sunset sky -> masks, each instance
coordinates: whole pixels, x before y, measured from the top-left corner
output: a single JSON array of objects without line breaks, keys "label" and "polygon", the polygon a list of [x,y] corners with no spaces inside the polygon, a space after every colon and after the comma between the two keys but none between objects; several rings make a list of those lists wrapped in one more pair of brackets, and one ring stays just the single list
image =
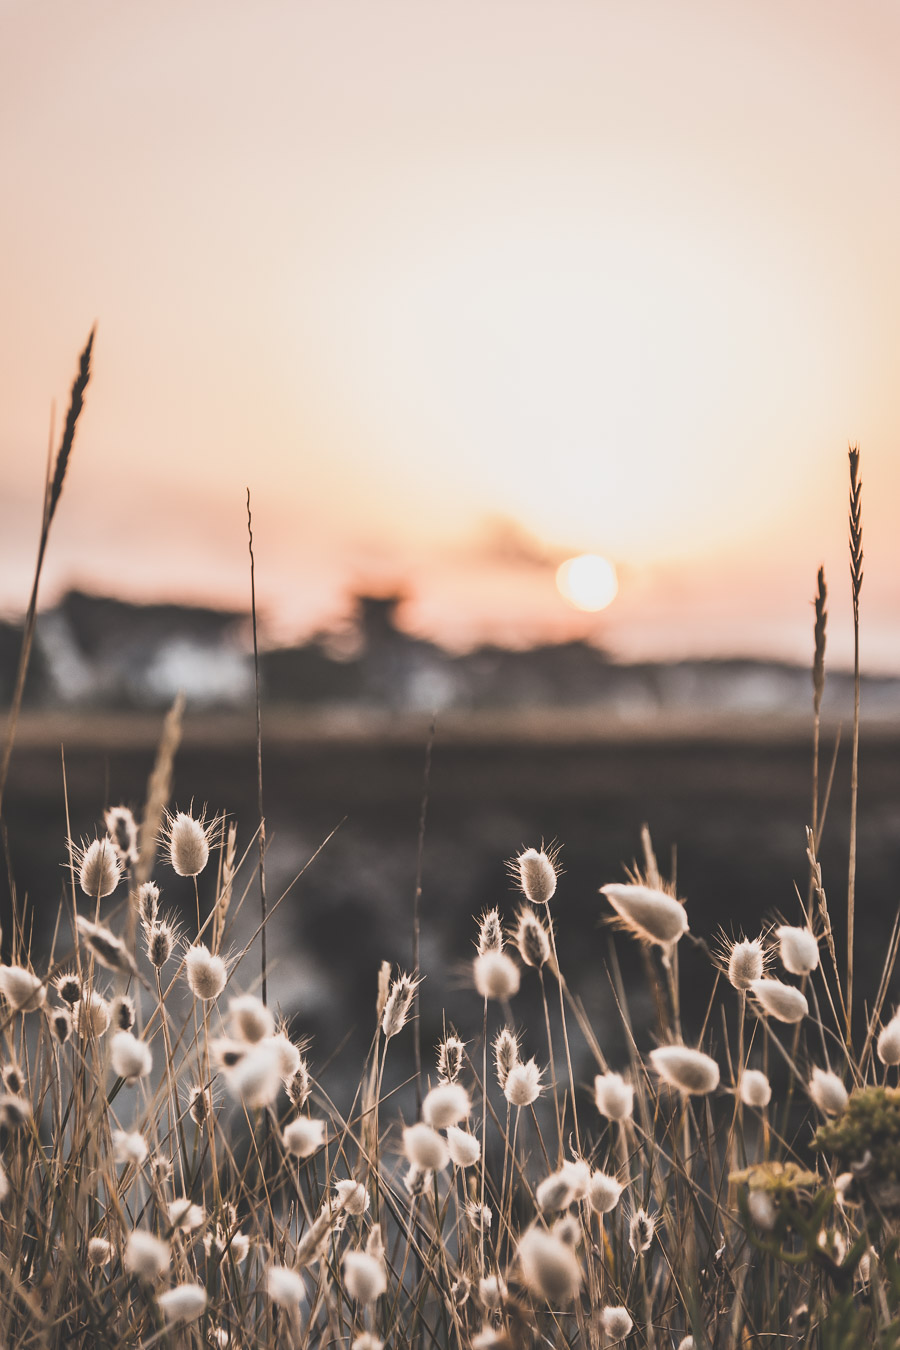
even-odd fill
[{"label": "sunset sky", "polygon": [[[259,598],[270,638],[290,638],[340,619],[353,588],[403,589],[408,627],[451,644],[590,636],[623,657],[737,653],[808,657],[816,566],[824,561],[832,592],[831,652],[846,661],[851,646],[846,514],[848,440],[861,443],[864,490],[863,662],[900,670],[900,9],[895,0],[846,4],[677,0],[355,2],[7,0],[0,7],[0,384],[0,607],[24,608],[35,551],[51,399],[61,423],[80,347],[97,320],[94,375],[47,561],[45,600],[72,584],[133,597],[248,603],[245,490],[252,489]],[[556,590],[555,567],[583,551],[607,556],[619,571],[619,596],[599,616],[579,613]]]}]

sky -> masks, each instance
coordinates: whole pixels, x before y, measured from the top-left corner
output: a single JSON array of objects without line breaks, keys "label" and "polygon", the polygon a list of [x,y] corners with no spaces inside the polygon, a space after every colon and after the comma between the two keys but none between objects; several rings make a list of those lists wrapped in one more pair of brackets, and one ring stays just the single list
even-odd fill
[{"label": "sky", "polygon": [[[852,646],[846,532],[848,443],[861,445],[865,555],[862,654],[867,669],[900,669],[900,249],[900,6],[888,2],[650,0],[309,3],[281,0],[0,1],[0,609],[24,609],[33,565],[52,403],[57,437],[81,346],[96,321],[94,373],[46,563],[43,597],[48,604],[70,584],[144,600],[167,598],[245,608],[249,595],[245,497],[252,491],[258,598],[268,639],[282,642],[342,621],[353,591],[400,592],[408,628],[457,648],[490,639],[519,645],[584,636],[623,658],[740,654],[808,659],[816,568],[824,562],[831,595],[830,654],[845,664]],[[618,597],[599,615],[576,611],[555,586],[557,565],[586,551],[610,558],[618,571]]]}]

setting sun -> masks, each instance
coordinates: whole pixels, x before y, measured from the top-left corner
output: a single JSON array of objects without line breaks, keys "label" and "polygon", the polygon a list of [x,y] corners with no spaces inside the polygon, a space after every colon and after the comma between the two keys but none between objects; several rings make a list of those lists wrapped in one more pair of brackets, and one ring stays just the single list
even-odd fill
[{"label": "setting sun", "polygon": [[561,594],[576,608],[586,611],[598,611],[607,607],[618,594],[618,582],[615,569],[612,563],[602,556],[594,554],[584,554],[561,563],[556,575],[557,586]]}]

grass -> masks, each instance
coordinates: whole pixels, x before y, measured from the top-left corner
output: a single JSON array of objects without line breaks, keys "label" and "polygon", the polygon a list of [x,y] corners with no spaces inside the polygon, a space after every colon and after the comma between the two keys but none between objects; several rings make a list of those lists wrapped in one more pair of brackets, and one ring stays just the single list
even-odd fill
[{"label": "grass", "polygon": [[[557,927],[565,922],[566,881],[555,850],[535,846],[510,859],[515,898],[459,935],[459,958],[471,962],[471,1019],[419,1053],[416,1011],[429,971],[373,970],[372,1038],[349,1101],[331,1101],[315,1074],[337,1043],[312,1047],[265,1002],[266,969],[248,959],[287,893],[264,905],[252,942],[235,948],[235,918],[259,899],[266,849],[261,820],[239,842],[238,824],[168,809],[183,706],[169,714],[140,821],[119,810],[91,841],[69,847],[67,898],[58,915],[49,964],[32,965],[29,914],[18,909],[0,968],[0,1326],[6,1346],[177,1347],[485,1347],[886,1346],[900,1344],[900,1025],[889,1004],[900,930],[896,925],[879,985],[851,1006],[852,962],[834,943],[827,887],[818,859],[834,765],[820,794],[818,714],[825,674],[825,582],[817,587],[813,699],[813,784],[807,891],[794,913],[750,938],[695,933],[673,877],[663,875],[645,829],[641,864],[603,888],[608,916],[642,952],[643,986],[625,988],[613,944],[605,976],[614,987],[621,1028],[594,1028],[558,961]],[[686,943],[713,969],[713,992],[699,1030],[682,1027],[681,952]],[[851,458],[851,550],[857,635],[862,546],[858,459]],[[419,951],[421,865],[431,764],[429,741],[411,922]],[[515,999],[526,980],[539,989],[541,1015],[534,1026],[519,1025]],[[1,777],[12,755],[18,707],[12,708]],[[604,1049],[624,1034],[627,1055],[611,1064]],[[416,1097],[415,1120],[403,1120],[397,1102]],[[67,420],[68,460],[78,411]],[[852,934],[854,860],[847,901]]]}]

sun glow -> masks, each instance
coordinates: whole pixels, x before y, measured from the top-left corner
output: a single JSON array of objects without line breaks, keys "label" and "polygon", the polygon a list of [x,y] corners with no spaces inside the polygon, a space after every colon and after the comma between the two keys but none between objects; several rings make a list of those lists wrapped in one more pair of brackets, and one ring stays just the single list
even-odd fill
[{"label": "sun glow", "polygon": [[609,560],[597,554],[584,554],[563,562],[557,570],[556,579],[558,590],[574,607],[586,611],[598,611],[606,608],[618,594],[618,582],[615,568]]}]

